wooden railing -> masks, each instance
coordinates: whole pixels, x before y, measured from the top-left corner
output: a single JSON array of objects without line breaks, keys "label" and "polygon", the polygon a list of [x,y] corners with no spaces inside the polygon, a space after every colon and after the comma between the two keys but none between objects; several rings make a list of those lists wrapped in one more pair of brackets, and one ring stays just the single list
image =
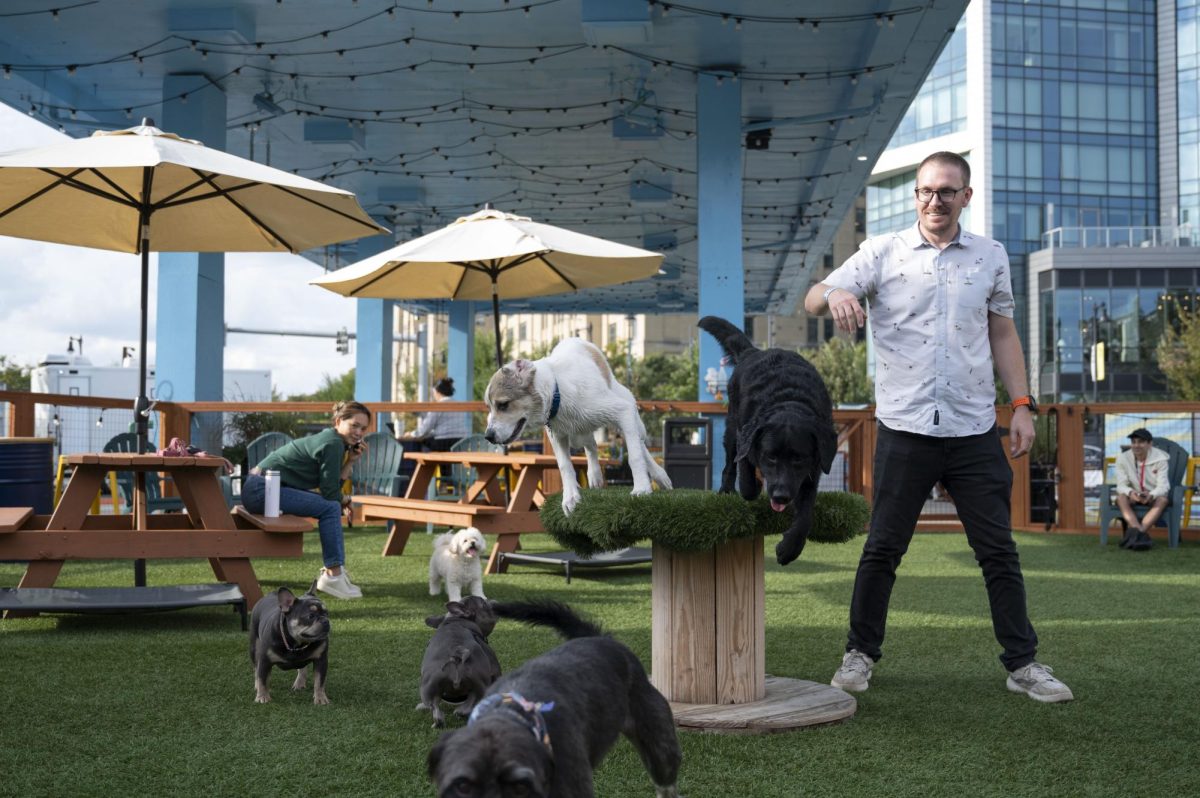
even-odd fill
[{"label": "wooden railing", "polygon": [[[1054,420],[1056,460],[1057,519],[1051,526],[1058,531],[1095,534],[1097,527],[1086,518],[1084,488],[1084,433],[1086,417],[1099,414],[1122,414],[1150,417],[1157,413],[1179,413],[1200,414],[1200,402],[1181,403],[1110,403],[1042,405],[1041,413]],[[159,415],[160,439],[166,441],[173,437],[188,438],[193,416],[198,413],[275,412],[326,415],[331,407],[325,402],[203,402],[159,402],[154,409]],[[846,490],[872,497],[872,463],[877,428],[873,408],[858,410],[838,410],[833,414],[839,430],[839,442],[847,460]],[[8,436],[34,436],[35,404],[44,404],[72,407],[131,408],[133,400],[6,391],[0,391],[0,401],[9,403]],[[1031,520],[1030,456],[1009,461],[1013,469],[1012,522],[1015,529],[1041,532],[1047,524]],[[375,420],[380,412],[399,414],[432,412],[487,412],[484,402],[367,402]],[[721,403],[649,400],[638,403],[642,411],[720,415],[726,411]],[[951,511],[942,516],[923,516],[921,528],[955,528],[956,521]],[[1010,425],[1011,411],[1006,407],[997,407],[998,422],[1003,431]]]}]

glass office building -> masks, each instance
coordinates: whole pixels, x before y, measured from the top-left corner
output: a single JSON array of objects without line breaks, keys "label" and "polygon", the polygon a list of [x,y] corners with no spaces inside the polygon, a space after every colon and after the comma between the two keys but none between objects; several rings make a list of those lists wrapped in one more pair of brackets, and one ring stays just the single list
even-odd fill
[{"label": "glass office building", "polygon": [[[1004,243],[1010,255],[1019,324],[1037,391],[1043,399],[1166,397],[1166,386],[1153,354],[1165,326],[1178,322],[1180,308],[1191,309],[1200,257],[1191,232],[1200,215],[1200,0],[1155,3],[1150,0],[973,0],[951,41],[876,168],[867,191],[869,236],[913,224],[912,190],[917,163],[935,149],[959,152],[971,161],[974,196],[963,224]],[[1090,361],[1094,352],[1103,351],[1106,366],[1097,370]]]}]

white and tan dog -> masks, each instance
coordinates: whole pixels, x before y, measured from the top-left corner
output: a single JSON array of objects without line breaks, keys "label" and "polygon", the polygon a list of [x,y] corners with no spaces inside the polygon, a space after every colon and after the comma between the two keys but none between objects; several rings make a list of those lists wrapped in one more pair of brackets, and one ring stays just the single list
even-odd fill
[{"label": "white and tan dog", "polygon": [[487,550],[486,540],[480,531],[473,526],[453,532],[446,532],[435,539],[429,566],[429,595],[439,595],[444,584],[449,601],[460,602],[464,588],[468,588],[468,594],[486,598],[483,591],[481,557]]},{"label": "white and tan dog", "polygon": [[489,409],[485,437],[492,443],[510,443],[526,430],[548,427],[564,488],[562,507],[567,515],[573,510],[581,496],[570,457],[570,446],[582,446],[587,454],[589,487],[602,487],[603,480],[594,433],[604,427],[618,427],[625,440],[634,483],[632,495],[650,494],[652,481],[667,489],[672,487],[670,479],[648,452],[645,441],[646,433],[632,393],[616,380],[601,350],[584,339],[570,338],[559,342],[547,357],[535,361],[517,360],[502,367],[491,378],[484,397]]}]

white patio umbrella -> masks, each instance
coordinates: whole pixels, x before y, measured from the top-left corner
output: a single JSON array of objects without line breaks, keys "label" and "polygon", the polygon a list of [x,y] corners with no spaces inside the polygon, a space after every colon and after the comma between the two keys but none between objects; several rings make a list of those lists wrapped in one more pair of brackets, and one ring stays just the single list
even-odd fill
[{"label": "white patio umbrella", "polygon": [[146,448],[149,404],[146,392],[149,251],[217,252],[236,251],[286,251],[295,253],[317,246],[387,232],[366,214],[352,193],[216,150],[158,129],[145,119],[140,126],[113,132],[100,131],[87,138],[0,155],[0,235],[141,254],[141,307],[139,361],[139,395],[135,406],[140,452]]},{"label": "white patio umbrella", "polygon": [[503,365],[500,340],[499,295],[512,298],[541,296],[642,279],[656,274],[663,259],[661,254],[556,227],[487,207],[441,229],[309,282],[350,298],[482,300],[491,297],[495,322],[497,366]]}]

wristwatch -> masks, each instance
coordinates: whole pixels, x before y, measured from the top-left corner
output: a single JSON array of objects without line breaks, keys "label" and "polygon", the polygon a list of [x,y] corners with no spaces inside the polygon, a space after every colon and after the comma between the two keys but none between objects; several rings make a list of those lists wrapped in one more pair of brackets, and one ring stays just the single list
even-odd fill
[{"label": "wristwatch", "polygon": [[1011,407],[1014,411],[1018,408],[1024,406],[1028,408],[1030,413],[1034,415],[1038,414],[1038,407],[1036,401],[1032,395],[1027,395],[1017,398],[1011,402]]},{"label": "wristwatch", "polygon": [[827,303],[829,298],[834,291],[839,290],[844,290],[837,286],[833,286],[828,288],[824,291],[822,296],[824,301]]}]

